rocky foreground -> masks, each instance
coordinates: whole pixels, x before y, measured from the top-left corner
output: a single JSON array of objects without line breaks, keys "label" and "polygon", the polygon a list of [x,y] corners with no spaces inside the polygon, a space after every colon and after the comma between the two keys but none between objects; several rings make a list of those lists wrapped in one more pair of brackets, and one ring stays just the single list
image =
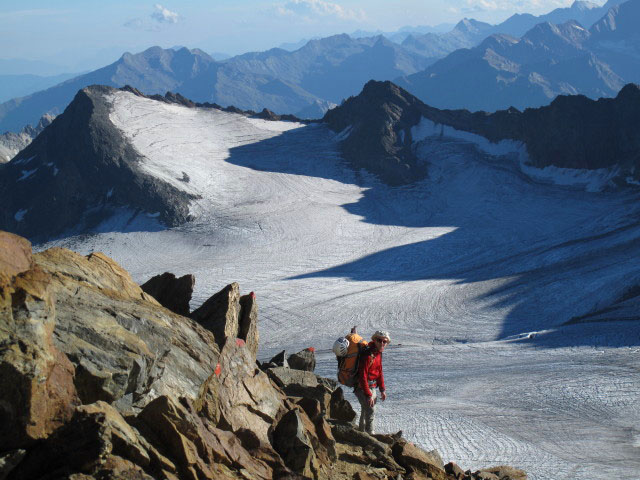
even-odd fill
[{"label": "rocky foreground", "polygon": [[397,434],[368,435],[353,428],[355,413],[334,381],[314,375],[314,350],[308,349],[288,357],[283,353],[265,364],[255,361],[258,347],[258,308],[255,294],[240,296],[238,284],[229,285],[191,313],[188,306],[195,279],[164,274],[139,287],[120,266],[100,252],[85,256],[58,247],[33,255],[28,240],[0,231],[0,480],[9,479],[330,479],[501,479],[526,479],[525,472],[504,466],[466,473],[453,462],[445,465],[436,451],[426,452]]}]

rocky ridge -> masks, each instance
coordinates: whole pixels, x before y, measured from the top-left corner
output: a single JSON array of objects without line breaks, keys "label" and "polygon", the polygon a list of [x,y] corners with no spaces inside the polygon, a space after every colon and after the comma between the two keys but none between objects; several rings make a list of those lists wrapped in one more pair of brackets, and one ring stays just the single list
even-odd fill
[{"label": "rocky ridge", "polygon": [[43,239],[43,231],[48,238],[69,231],[87,231],[119,213],[125,225],[137,218],[148,224],[155,220],[169,226],[183,223],[189,219],[188,207],[192,197],[165,182],[145,173],[138,167],[139,155],[109,119],[110,105],[105,96],[114,89],[104,86],[92,86],[78,92],[73,102],[29,145],[10,162],[0,166],[0,202],[4,207],[0,213],[0,226],[33,239]]},{"label": "rocky ridge", "polygon": [[[258,308],[255,294],[240,296],[238,284],[231,284],[187,317],[170,311],[132,281],[127,272],[109,258],[97,252],[85,257],[59,247],[33,255],[28,240],[0,231],[0,478],[20,479],[330,479],[487,479],[512,480],[527,478],[523,471],[504,466],[465,472],[452,462],[445,466],[437,452],[426,452],[397,434],[368,435],[353,428],[355,413],[334,381],[313,374],[313,349],[289,356],[290,363],[302,369],[279,366],[277,357],[265,364],[256,361]],[[184,288],[177,290],[172,304],[182,305],[191,292]]]},{"label": "rocky ridge", "polygon": [[[62,234],[70,235],[92,231],[105,221],[112,228],[124,229],[128,228],[151,229],[182,224],[190,219],[189,204],[196,198],[145,172],[139,167],[140,155],[109,119],[110,105],[108,95],[116,90],[112,87],[93,85],[79,91],[70,106],[60,115],[9,163],[0,164],[0,202],[4,207],[0,213],[0,227],[37,241],[44,241]],[[176,104],[189,108],[212,108],[266,120],[305,122],[292,115],[278,115],[265,108],[260,112],[244,111],[232,106],[222,107],[216,104],[193,102],[178,93],[168,92],[164,95],[145,95],[135,88],[126,85],[121,90],[160,102]]]},{"label": "rocky ridge", "polygon": [[559,96],[548,106],[520,111],[513,108],[492,113],[463,110],[442,110],[426,105],[408,92],[390,82],[369,81],[359,96],[349,98],[344,104],[328,112],[322,120],[342,136],[342,150],[345,157],[356,168],[365,168],[389,185],[402,185],[418,180],[427,174],[427,165],[416,156],[411,129],[425,117],[436,124],[479,135],[494,143],[506,140],[522,142],[526,147],[529,160],[534,167],[543,168],[550,165],[563,168],[583,169],[618,168],[618,180],[623,184],[629,179],[636,182],[640,177],[640,85],[627,84],[615,98],[602,98],[596,101],[582,95]]},{"label": "rocky ridge", "polygon": [[41,118],[35,127],[28,125],[24,127],[22,131],[18,133],[8,132],[0,135],[0,163],[5,163],[9,161],[19,152],[32,142],[34,138],[50,124],[55,117],[46,113]]}]

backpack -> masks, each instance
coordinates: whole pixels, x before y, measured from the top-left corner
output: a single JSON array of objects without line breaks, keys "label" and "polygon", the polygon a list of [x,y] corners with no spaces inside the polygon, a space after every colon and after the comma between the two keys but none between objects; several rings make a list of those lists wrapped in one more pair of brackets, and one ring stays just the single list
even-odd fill
[{"label": "backpack", "polygon": [[337,378],[340,383],[348,387],[353,387],[357,385],[357,374],[360,360],[368,351],[368,343],[357,333],[353,332],[344,337],[337,339],[334,345],[334,353],[336,353],[338,364]]}]

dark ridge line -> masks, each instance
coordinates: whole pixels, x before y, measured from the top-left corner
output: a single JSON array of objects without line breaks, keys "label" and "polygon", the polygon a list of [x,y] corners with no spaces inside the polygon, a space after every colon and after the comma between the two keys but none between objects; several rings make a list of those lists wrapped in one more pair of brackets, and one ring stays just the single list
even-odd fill
[{"label": "dark ridge line", "polygon": [[232,105],[224,107],[216,103],[204,102],[194,102],[178,93],[169,91],[163,96],[159,94],[146,95],[134,87],[127,85],[116,89],[118,90],[128,92],[137,96],[170,104],[178,104],[190,108],[197,108],[214,109],[230,113],[234,113],[244,115],[252,118],[256,118],[271,121],[283,121],[296,122],[305,124],[316,123],[321,120],[315,120],[301,119],[291,114],[285,114],[279,115],[265,108],[260,112],[256,112],[252,110],[242,110]]}]

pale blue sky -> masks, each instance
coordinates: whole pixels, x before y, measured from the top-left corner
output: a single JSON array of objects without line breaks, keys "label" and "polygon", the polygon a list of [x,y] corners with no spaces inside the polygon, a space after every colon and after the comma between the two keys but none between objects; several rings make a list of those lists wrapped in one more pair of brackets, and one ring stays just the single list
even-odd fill
[{"label": "pale blue sky", "polygon": [[[233,54],[266,49],[305,38],[352,32],[358,29],[392,31],[406,25],[436,25],[442,23],[454,23],[466,16],[496,24],[516,12],[539,14],[572,4],[573,0],[240,0],[160,0],[156,3],[152,1],[125,0],[1,0],[0,5],[0,59],[15,58],[46,61],[78,70],[84,66],[93,68],[115,61],[124,51],[139,52],[152,45],[197,47],[209,52],[222,52]],[[605,0],[595,0],[600,5]]]}]

